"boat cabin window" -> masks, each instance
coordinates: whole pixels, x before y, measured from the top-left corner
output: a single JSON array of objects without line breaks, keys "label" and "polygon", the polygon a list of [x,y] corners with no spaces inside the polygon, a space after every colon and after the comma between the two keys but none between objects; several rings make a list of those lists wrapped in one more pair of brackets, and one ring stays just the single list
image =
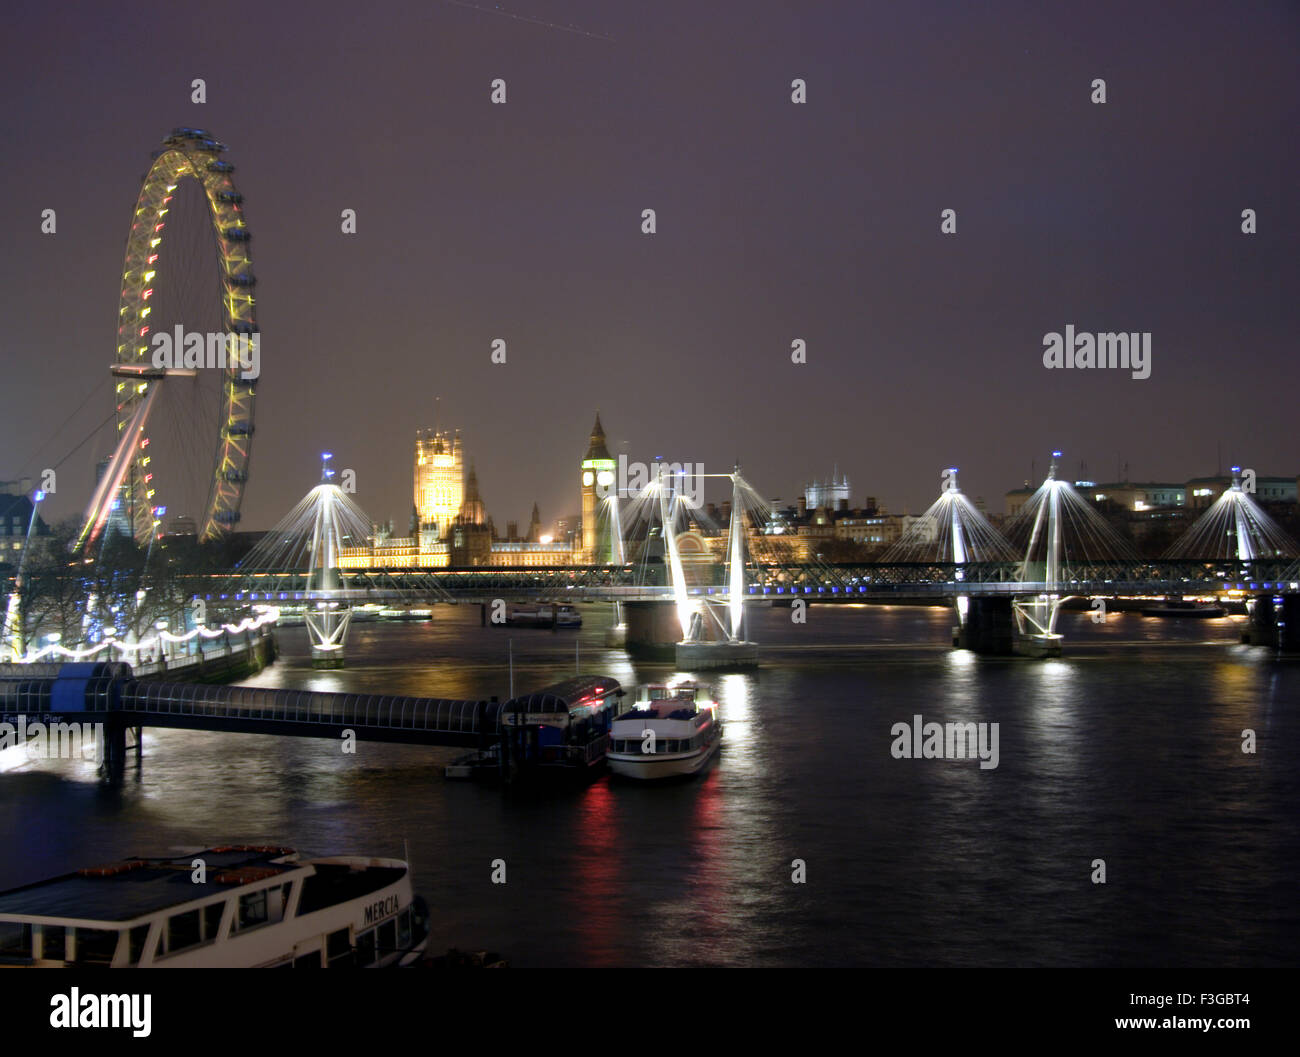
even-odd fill
[{"label": "boat cabin window", "polygon": [[41,950],[37,952],[37,956],[49,960],[64,961],[66,957],[66,927],[46,925],[42,927]]},{"label": "boat cabin window", "polygon": [[292,964],[295,969],[311,968],[322,968],[321,951],[317,950],[297,956],[293,961]]},{"label": "boat cabin window", "polygon": [[195,909],[171,916],[167,921],[165,952],[171,954],[197,945],[202,942],[201,927],[201,912],[199,907]]},{"label": "boat cabin window", "polygon": [[129,930],[128,937],[128,965],[137,965],[143,954],[150,927],[148,924],[142,924]]},{"label": "boat cabin window", "polygon": [[202,907],[203,927],[203,938],[207,941],[213,941],[218,937],[224,910],[226,904],[224,900],[218,902],[210,903]]},{"label": "boat cabin window", "polygon": [[128,965],[138,964],[143,956],[150,931],[150,925],[146,923],[130,929],[128,933]]},{"label": "boat cabin window", "polygon": [[[215,941],[218,937],[226,901],[220,900],[172,916],[168,919],[163,953],[170,954],[202,944]],[[147,931],[147,926],[140,926],[133,930],[130,949],[131,964],[139,959],[134,933],[140,932],[139,944],[142,948]]]},{"label": "boat cabin window", "polygon": [[280,922],[283,918],[290,885],[287,884],[240,895],[234,930],[240,931],[250,929],[263,924]]},{"label": "boat cabin window", "polygon": [[400,913],[398,920],[398,946],[402,949],[407,949],[411,944],[412,938],[411,912],[409,906]]},{"label": "boat cabin window", "polygon": [[357,935],[356,952],[357,964],[362,967],[372,966],[376,959],[376,932],[373,928]]},{"label": "boat cabin window", "polygon": [[654,687],[649,689],[648,696],[648,701],[677,700],[697,701],[698,687],[680,686],[682,687]]},{"label": "boat cabin window", "polygon": [[26,923],[0,922],[0,958],[17,958],[28,959],[32,957],[32,926]]},{"label": "boat cabin window", "polygon": [[236,926],[237,930],[245,930],[268,922],[267,891],[263,889],[258,891],[241,895],[239,899]]},{"label": "boat cabin window", "polygon": [[380,957],[389,956],[397,950],[397,923],[395,919],[389,919],[378,926],[377,933],[377,952]]},{"label": "boat cabin window", "polygon": [[118,930],[96,929],[77,927],[74,931],[74,963],[78,965],[95,965],[106,966],[111,965],[115,955],[120,934]]},{"label": "boat cabin window", "polygon": [[356,963],[350,941],[348,928],[344,928],[327,935],[327,951],[328,967],[333,968],[351,967]]}]

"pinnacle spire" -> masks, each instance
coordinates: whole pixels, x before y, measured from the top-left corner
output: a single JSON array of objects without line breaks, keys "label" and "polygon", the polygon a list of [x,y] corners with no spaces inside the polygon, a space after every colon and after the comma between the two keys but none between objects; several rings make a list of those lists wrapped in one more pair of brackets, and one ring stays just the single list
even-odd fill
[{"label": "pinnacle spire", "polygon": [[612,458],[609,453],[606,444],[606,436],[600,418],[598,410],[590,437],[589,447],[585,456],[585,460],[601,459],[608,460]]}]

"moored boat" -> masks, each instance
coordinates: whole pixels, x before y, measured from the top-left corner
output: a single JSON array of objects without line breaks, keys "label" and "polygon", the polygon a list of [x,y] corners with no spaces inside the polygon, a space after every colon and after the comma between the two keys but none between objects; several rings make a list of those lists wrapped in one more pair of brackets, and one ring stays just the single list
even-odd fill
[{"label": "moored boat", "polygon": [[621,776],[645,780],[685,776],[700,773],[719,749],[723,728],[715,704],[705,688],[690,682],[671,684],[651,684],[630,710],[614,718],[609,751],[606,756],[610,771]]},{"label": "moored boat", "polygon": [[582,616],[574,606],[560,603],[532,603],[528,604],[509,604],[506,608],[504,624],[514,627],[577,628],[582,627]]},{"label": "moored boat", "polygon": [[423,900],[413,894],[409,865],[402,860],[353,856],[326,857],[304,861],[289,847],[219,846],[189,855],[160,858],[139,857],[81,870],[0,893],[0,966],[53,967],[237,967],[314,968],[406,966],[423,959],[428,940],[428,912]]},{"label": "moored boat", "polygon": [[1173,600],[1162,603],[1143,607],[1141,611],[1143,616],[1189,618],[1215,618],[1225,616],[1227,612],[1224,607],[1214,602],[1200,602],[1181,600]]}]

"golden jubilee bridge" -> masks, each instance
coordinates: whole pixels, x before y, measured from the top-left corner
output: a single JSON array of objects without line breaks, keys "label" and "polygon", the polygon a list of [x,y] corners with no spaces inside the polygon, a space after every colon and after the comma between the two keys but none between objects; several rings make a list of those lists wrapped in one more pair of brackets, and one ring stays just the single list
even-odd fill
[{"label": "golden jubilee bridge", "polygon": [[[1287,592],[1300,589],[1294,559],[1241,560],[1150,559],[1077,562],[1062,566],[1055,580],[1025,578],[1023,563],[1016,561],[940,562],[819,562],[752,563],[747,569],[746,599],[803,599],[820,603],[947,601],[961,595],[982,597],[1015,596],[1054,589],[1075,596],[1124,598],[1240,592],[1246,593]],[[330,598],[357,604],[371,602],[416,606],[443,603],[483,604],[496,600],[657,601],[674,597],[663,565],[652,565],[649,577],[642,566],[601,564],[537,567],[489,567],[430,569],[348,569],[347,587],[324,591],[313,588],[308,570],[265,571],[241,574],[213,573],[182,578],[195,595],[211,601],[291,603]],[[714,584],[689,584],[687,594],[704,598],[725,597],[724,567],[717,566]]]},{"label": "golden jubilee bridge", "polygon": [[[1050,581],[1016,561],[937,562],[815,562],[753,563],[747,567],[744,599],[750,603],[803,601],[808,604],[925,604],[954,606],[962,633],[960,644],[985,653],[1012,653],[1018,608],[1035,605],[1046,595],[1054,611],[1071,599],[1145,599],[1237,596],[1248,607],[1252,642],[1300,647],[1277,633],[1284,628],[1300,631],[1300,569],[1294,559],[1182,559],[1077,561],[1062,565]],[[673,606],[678,598],[666,566],[620,565],[601,564],[543,568],[379,569],[348,570],[347,586],[325,591],[314,589],[308,571],[267,571],[235,576],[216,574],[187,578],[187,590],[213,604],[240,607],[259,603],[284,607],[338,604],[354,607],[373,603],[420,609],[439,604],[491,605],[496,602],[557,601],[618,603],[634,626],[640,606]],[[714,582],[688,585],[686,596],[703,604],[727,604],[731,598],[723,566],[714,567]],[[667,644],[662,637],[646,644]]]},{"label": "golden jubilee bridge", "polygon": [[[609,560],[565,567],[356,568],[359,548],[347,544],[367,537],[372,522],[332,478],[326,458],[320,481],[234,570],[171,576],[168,587],[182,610],[219,614],[224,623],[258,611],[300,612],[308,630],[314,663],[326,668],[343,664],[350,619],[360,606],[421,609],[441,604],[467,604],[496,609],[499,602],[604,602],[614,606],[613,645],[672,651],[679,662],[724,647],[757,663],[757,645],[745,639],[744,611],[756,604],[926,604],[952,608],[955,644],[984,654],[1059,654],[1063,638],[1055,626],[1063,606],[1081,599],[1105,606],[1107,599],[1234,600],[1247,612],[1246,641],[1291,650],[1300,648],[1300,564],[1291,545],[1236,479],[1162,559],[1142,558],[1053,470],[1003,536],[957,487],[955,471],[946,471],[940,497],[878,561],[835,563],[819,560],[767,554],[783,534],[769,507],[756,510],[753,488],[734,470],[732,515],[726,534],[685,561],[678,542],[692,513],[687,497],[699,491],[663,475],[631,502],[611,493],[607,498]],[[138,628],[134,643],[120,635],[132,609],[129,597],[97,625],[117,635],[119,658],[103,650],[96,655],[136,663],[151,636]],[[92,645],[60,646],[12,647],[14,656],[34,660],[87,659]]]},{"label": "golden jubilee bridge", "polygon": [[[1295,547],[1243,488],[1241,475],[1161,559],[1141,558],[1069,483],[1057,477],[1058,452],[1047,477],[1003,536],[957,486],[956,470],[944,471],[941,496],[878,561],[835,563],[814,559],[771,558],[784,529],[736,468],[730,475],[733,514],[716,550],[685,562],[678,542],[691,517],[689,497],[699,490],[663,473],[629,502],[614,493],[605,498],[610,561],[571,566],[439,568],[338,568],[339,541],[364,536],[369,519],[326,477],[234,574],[193,579],[185,588],[216,605],[301,607],[310,625],[328,615],[341,647],[348,612],[362,604],[421,607],[443,603],[490,605],[500,601],[612,602],[629,646],[743,641],[742,617],[746,606],[760,601],[821,604],[918,603],[953,607],[957,643],[980,652],[1047,655],[1059,652],[1058,613],[1070,600],[1237,598],[1249,612],[1252,641],[1290,643],[1300,627],[1300,570]],[[314,648],[326,641],[320,627],[312,626]],[[628,561],[625,551],[639,543],[641,558]]]}]

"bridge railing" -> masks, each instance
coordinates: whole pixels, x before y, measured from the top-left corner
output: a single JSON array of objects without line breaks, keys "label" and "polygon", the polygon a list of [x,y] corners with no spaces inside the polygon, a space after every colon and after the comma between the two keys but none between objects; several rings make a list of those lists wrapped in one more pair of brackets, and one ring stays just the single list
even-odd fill
[{"label": "bridge railing", "polygon": [[[349,588],[325,594],[310,592],[305,572],[261,573],[234,580],[227,577],[195,577],[191,586],[202,597],[233,602],[303,603],[325,598],[358,604],[370,601],[484,601],[498,597],[517,600],[578,598],[651,599],[667,595],[663,566],[630,564],[525,568],[479,567],[460,569],[380,569],[349,572]],[[962,585],[981,585],[984,594],[1000,590],[992,585],[1017,584],[1025,591],[1044,589],[1045,566],[1015,562],[828,563],[816,560],[784,563],[753,561],[747,566],[747,589],[751,595],[779,588],[781,593],[832,588],[856,594],[896,593],[905,588],[921,595],[962,593]],[[1062,563],[1059,583],[1045,589],[1077,593],[1082,590],[1115,591],[1122,585],[1142,585],[1141,592],[1210,591],[1240,584],[1275,585],[1300,580],[1300,565],[1287,558],[1249,561],[1172,559],[1084,561],[1069,559]],[[723,585],[705,583],[692,593],[719,593]]]},{"label": "bridge railing", "polygon": [[1269,585],[1280,587],[1294,579],[1294,566],[1289,560],[1219,561],[1166,560],[1138,560],[1070,561],[1062,564],[1059,580],[1049,586],[1044,579],[1045,569],[1041,563],[1028,566],[1020,562],[784,564],[757,565],[753,579],[756,587],[783,587],[788,594],[791,588],[837,588],[855,593],[868,593],[896,588],[928,588],[951,594],[961,593],[962,586],[987,588],[1000,583],[1020,591],[1064,590],[1069,593],[1156,589],[1193,591]]}]

